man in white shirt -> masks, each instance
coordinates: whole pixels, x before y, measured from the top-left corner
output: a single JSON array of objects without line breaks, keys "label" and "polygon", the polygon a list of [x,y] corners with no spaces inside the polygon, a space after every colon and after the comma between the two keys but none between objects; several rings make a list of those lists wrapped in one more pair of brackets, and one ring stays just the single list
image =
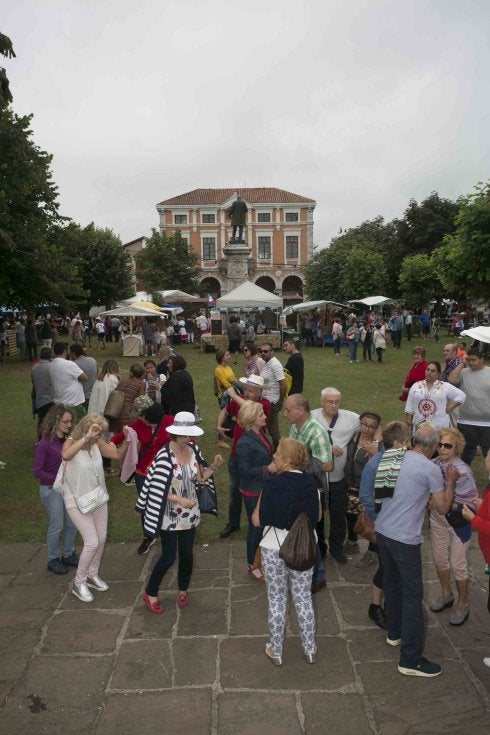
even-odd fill
[{"label": "man in white shirt", "polygon": [[283,366],[280,362],[274,355],[274,350],[271,343],[265,342],[260,347],[260,354],[265,363],[260,374],[264,381],[264,388],[262,396],[270,401],[271,405],[271,411],[268,423],[268,430],[272,440],[274,450],[276,449],[281,437],[279,426],[279,414],[282,409],[283,401],[286,394],[286,383]]},{"label": "man in white shirt", "polygon": [[56,342],[53,348],[54,358],[49,367],[49,370],[54,392],[54,404],[62,404],[74,408],[79,419],[85,414],[84,402],[85,404],[85,397],[82,384],[88,380],[88,376],[75,362],[68,360],[68,344],[65,342]]},{"label": "man in white shirt", "polygon": [[[346,532],[347,486],[344,469],[347,457],[347,445],[352,438],[360,429],[359,414],[340,408],[341,394],[335,387],[327,387],[321,391],[321,408],[314,409],[311,414],[326,430],[330,439],[334,460],[334,468],[329,474],[329,509],[330,519],[329,548],[331,556],[340,564],[347,564],[347,557],[344,551],[344,544]],[[322,528],[318,528],[320,550],[324,556],[326,550],[325,537],[322,538]]]},{"label": "man in white shirt", "polygon": [[463,462],[470,465],[474,458],[478,445],[481,449],[482,454],[485,458],[490,448],[490,367],[485,365],[483,357],[476,348],[470,348],[463,360],[448,376],[449,383],[458,386],[466,394],[466,400],[460,408],[457,427],[464,437],[466,442],[462,455]]}]

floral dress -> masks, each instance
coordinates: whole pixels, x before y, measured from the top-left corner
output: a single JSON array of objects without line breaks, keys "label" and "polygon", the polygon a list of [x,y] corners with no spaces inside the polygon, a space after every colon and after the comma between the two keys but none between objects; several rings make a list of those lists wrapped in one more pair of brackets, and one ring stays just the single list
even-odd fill
[{"label": "floral dress", "polygon": [[196,503],[192,509],[184,508],[180,503],[167,501],[161,525],[162,530],[180,531],[187,530],[198,526],[200,522],[201,518],[199,506],[197,500],[196,483],[198,472],[198,464],[196,456],[192,451],[192,457],[189,464],[180,464],[171,450],[169,451],[173,469],[173,476],[169,492],[171,494],[176,495],[196,501]]}]

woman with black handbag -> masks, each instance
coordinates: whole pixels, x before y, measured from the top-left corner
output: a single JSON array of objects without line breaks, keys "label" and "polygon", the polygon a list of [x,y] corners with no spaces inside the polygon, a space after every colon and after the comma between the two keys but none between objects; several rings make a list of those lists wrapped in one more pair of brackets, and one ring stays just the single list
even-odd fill
[{"label": "woman with black handbag", "polygon": [[306,513],[314,530],[322,514],[317,483],[312,474],[305,472],[309,462],[308,452],[304,443],[288,438],[282,438],[274,455],[274,461],[278,474],[265,480],[263,490],[252,516],[252,522],[257,527],[264,527],[260,544],[263,570],[267,587],[269,606],[268,616],[270,635],[270,642],[265,645],[265,653],[274,665],[281,666],[283,662],[283,647],[286,619],[288,592],[290,587],[299,626],[302,645],[307,662],[311,664],[316,663],[315,616],[312,601],[311,586],[314,565],[303,571],[296,571],[288,567],[280,556],[280,550],[292,525],[301,513]]},{"label": "woman with black handbag", "polygon": [[221,455],[216,455],[213,462],[208,466],[194,440],[205,432],[196,425],[194,413],[183,411],[176,414],[171,425],[166,428],[171,441],[160,450],[150,468],[136,505],[136,510],[142,514],[145,536],[152,538],[160,536],[162,552],[153,569],[143,597],[145,604],[152,613],[160,614],[165,611],[158,598],[159,587],[164,576],[179,554],[177,604],[181,609],[189,604],[188,589],[193,569],[193,549],[195,530],[200,522],[197,488],[199,484],[208,482],[223,462]]}]

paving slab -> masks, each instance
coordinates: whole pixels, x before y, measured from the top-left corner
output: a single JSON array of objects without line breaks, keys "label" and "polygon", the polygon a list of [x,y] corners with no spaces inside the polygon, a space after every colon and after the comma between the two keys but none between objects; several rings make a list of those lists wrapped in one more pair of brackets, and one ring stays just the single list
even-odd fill
[{"label": "paving slab", "polygon": [[[168,732],[205,735],[353,733],[357,735],[490,735],[490,670],[483,665],[482,658],[490,654],[490,630],[487,608],[488,582],[481,559],[474,551],[470,617],[463,627],[448,625],[449,609],[438,615],[426,608],[426,656],[443,664],[443,675],[434,679],[408,678],[397,673],[399,650],[385,645],[386,634],[367,618],[373,569],[355,570],[354,561],[342,567],[326,557],[328,589],[313,596],[317,627],[317,664],[309,665],[304,658],[294,609],[290,603],[282,667],[274,667],[263,652],[268,637],[266,587],[246,573],[245,540],[196,546],[189,607],[177,608],[177,563],[166,575],[159,596],[166,609],[163,615],[152,614],[143,603],[142,592],[160,550],[155,546],[143,558],[137,555],[137,543],[107,545],[100,574],[111,586],[106,593],[95,592],[93,603],[82,603],[71,594],[73,572],[60,578],[46,572],[44,544],[15,544],[0,548],[0,732],[85,734]],[[428,549],[423,549],[425,598],[437,593],[438,584]]]},{"label": "paving slab", "polygon": [[137,735],[154,735],[158,733],[165,735],[206,735],[211,732],[212,700],[212,689],[189,689],[185,688],[155,693],[114,694],[107,697],[104,710],[94,731],[95,735],[121,735],[125,733],[137,733]]}]

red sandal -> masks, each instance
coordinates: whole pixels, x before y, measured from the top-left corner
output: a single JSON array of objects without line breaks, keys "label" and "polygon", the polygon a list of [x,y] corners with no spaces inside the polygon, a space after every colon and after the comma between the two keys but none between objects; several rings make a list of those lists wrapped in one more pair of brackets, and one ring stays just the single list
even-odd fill
[{"label": "red sandal", "polygon": [[177,603],[180,608],[182,608],[188,605],[190,601],[187,593],[182,593],[178,595],[177,599]]},{"label": "red sandal", "polygon": [[165,611],[158,598],[155,602],[151,602],[147,593],[145,592],[143,595],[143,599],[150,612],[157,614],[161,614]]}]

